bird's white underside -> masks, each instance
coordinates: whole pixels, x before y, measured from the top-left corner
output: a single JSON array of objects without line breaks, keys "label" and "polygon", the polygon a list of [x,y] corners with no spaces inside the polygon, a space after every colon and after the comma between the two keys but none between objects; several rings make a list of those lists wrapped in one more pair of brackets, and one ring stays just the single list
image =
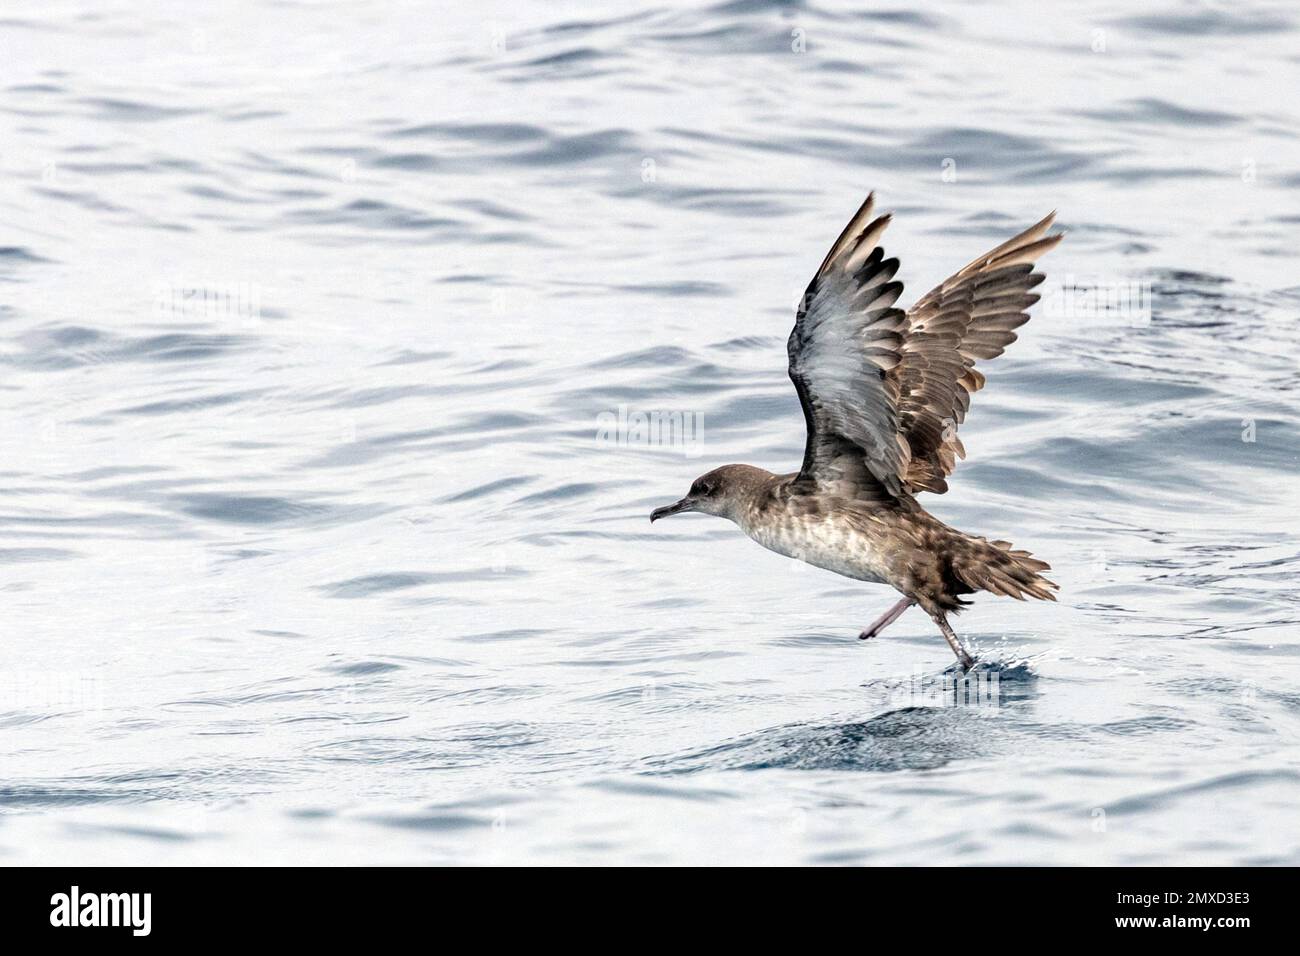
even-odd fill
[{"label": "bird's white underside", "polygon": [[882,556],[866,533],[840,516],[831,514],[815,516],[785,516],[777,521],[738,522],[739,526],[755,542],[776,553],[858,580],[873,583],[888,583]]}]

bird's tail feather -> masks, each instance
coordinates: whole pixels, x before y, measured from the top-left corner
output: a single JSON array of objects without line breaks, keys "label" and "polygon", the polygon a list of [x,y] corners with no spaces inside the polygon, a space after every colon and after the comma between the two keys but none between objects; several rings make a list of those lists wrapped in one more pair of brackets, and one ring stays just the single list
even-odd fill
[{"label": "bird's tail feather", "polygon": [[963,535],[962,546],[952,549],[950,561],[950,572],[955,584],[964,585],[953,589],[959,594],[982,590],[1023,600],[1027,597],[1054,601],[1058,585],[1042,576],[1041,572],[1050,570],[1050,564],[1035,558],[1027,551],[1014,549],[1010,543]]}]

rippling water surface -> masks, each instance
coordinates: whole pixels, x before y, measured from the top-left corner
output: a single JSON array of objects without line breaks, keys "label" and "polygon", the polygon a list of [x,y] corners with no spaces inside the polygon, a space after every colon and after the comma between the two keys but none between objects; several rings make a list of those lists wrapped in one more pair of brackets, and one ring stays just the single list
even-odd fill
[{"label": "rippling water surface", "polygon": [[[986,4],[722,3],[714,5],[254,2],[225,5],[14,4],[0,21],[0,380],[4,661],[0,668],[0,859],[12,862],[393,862],[1300,863],[1298,484],[1299,15],[1285,4]],[[886,247],[903,258],[904,302],[1054,207],[1070,236],[1044,263],[1052,278],[1149,291],[1149,320],[1044,307],[990,374],[962,433],[971,457],[928,507],[957,528],[1009,539],[1053,562],[1058,605],[983,598],[956,623],[984,660],[971,686],[952,686],[949,649],[916,610],[870,643],[853,639],[893,595],[767,553],[715,518],[645,519],[712,465],[738,460],[790,471],[802,456],[802,418],[783,366],[794,301],[847,217],[871,188],[896,215]],[[637,431],[638,414],[682,415],[686,444]]]}]

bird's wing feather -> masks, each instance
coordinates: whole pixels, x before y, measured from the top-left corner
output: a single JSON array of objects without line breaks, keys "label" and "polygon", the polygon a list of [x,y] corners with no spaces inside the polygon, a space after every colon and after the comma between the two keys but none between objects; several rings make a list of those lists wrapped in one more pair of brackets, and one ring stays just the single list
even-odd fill
[{"label": "bird's wing feather", "polygon": [[865,464],[867,470],[895,496],[901,495],[909,450],[899,434],[897,380],[888,374],[898,363],[906,314],[894,305],[902,291],[902,283],[892,280],[899,264],[897,259],[886,259],[877,243],[891,217],[872,218],[873,196],[869,196],[832,247],[806,291],[788,342],[789,374],[800,397],[807,425],[807,438],[800,478],[843,481],[846,471],[861,471],[842,460],[846,455]]},{"label": "bird's wing feather", "polygon": [[807,439],[799,479],[844,486],[845,492],[874,496],[881,488],[896,498],[920,490],[943,492],[956,458],[965,454],[955,432],[969,406],[969,395],[983,386],[983,376],[974,368],[975,360],[996,357],[1015,337],[1013,330],[1029,318],[1024,310],[1038,298],[1028,291],[1043,278],[1033,271],[1033,261],[1062,237],[1046,235],[1052,216],[974,261],[922,298],[908,313],[894,306],[904,286],[894,279],[899,262],[885,256],[878,243],[891,217],[873,217],[874,196],[870,194],[831,248],[806,291],[788,342],[789,371],[806,417]]},{"label": "bird's wing feather", "polygon": [[906,331],[898,365],[893,369],[898,381],[898,421],[911,453],[903,479],[910,490],[943,493],[957,458],[965,458],[965,449],[956,433],[969,408],[971,395],[984,386],[985,378],[975,367],[977,361],[995,358],[1018,337],[1014,330],[1029,320],[1028,310],[1040,297],[1029,291],[1043,281],[1045,274],[1033,270],[1036,259],[1057,244],[1064,234],[1046,235],[1054,219],[1054,213],[975,260],[921,298],[907,313]]}]

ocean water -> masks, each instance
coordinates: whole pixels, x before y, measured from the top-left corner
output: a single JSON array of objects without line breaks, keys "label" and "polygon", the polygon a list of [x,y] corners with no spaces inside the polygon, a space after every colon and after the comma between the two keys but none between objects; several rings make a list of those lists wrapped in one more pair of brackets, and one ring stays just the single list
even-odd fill
[{"label": "ocean water", "polygon": [[[1300,426],[1299,13],[1288,4],[989,4],[256,2],[116,5],[8,4],[0,23],[0,592],[0,861],[8,863],[436,863],[1297,864],[1300,712]],[[975,399],[962,435],[970,457],[927,507],[956,528],[1010,540],[1053,563],[1058,604],[983,597],[954,623],[982,660],[972,679],[956,680],[948,647],[917,610],[868,643],[854,638],[895,596],[764,552],[724,521],[692,515],[650,525],[646,516],[714,465],[741,460],[784,472],[799,466],[804,424],[783,363],[795,300],[844,222],[870,189],[896,216],[885,247],[903,260],[904,303],[1054,207],[1069,238],[1044,260],[1049,294]]]}]

